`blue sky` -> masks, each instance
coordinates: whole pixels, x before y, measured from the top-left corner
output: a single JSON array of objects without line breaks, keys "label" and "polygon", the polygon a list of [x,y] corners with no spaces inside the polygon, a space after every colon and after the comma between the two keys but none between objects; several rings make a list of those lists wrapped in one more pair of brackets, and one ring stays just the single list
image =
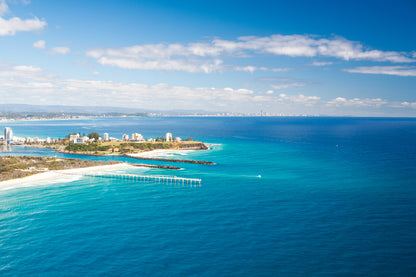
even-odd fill
[{"label": "blue sky", "polygon": [[372,116],[416,116],[416,37],[414,33],[416,25],[416,1],[185,1],[104,1],[0,0],[0,95],[2,103],[18,103],[48,105],[114,106],[158,110],[197,110],[253,113],[261,111],[276,114],[341,115]]}]

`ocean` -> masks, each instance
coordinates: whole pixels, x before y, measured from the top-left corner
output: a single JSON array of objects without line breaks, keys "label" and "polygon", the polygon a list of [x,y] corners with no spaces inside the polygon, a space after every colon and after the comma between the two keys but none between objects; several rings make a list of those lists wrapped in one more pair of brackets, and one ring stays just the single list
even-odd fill
[{"label": "ocean", "polygon": [[[71,132],[108,132],[111,136],[121,138],[122,134],[141,133],[146,138],[160,136],[171,131],[174,136],[187,137],[213,144],[208,151],[192,151],[165,155],[170,158],[213,161],[217,165],[177,164],[184,169],[177,171],[137,168],[117,171],[123,173],[176,176],[202,179],[201,185],[177,184],[76,176],[0,190],[0,275],[5,276],[280,276],[416,276],[416,118],[398,118],[242,117],[127,117],[123,118],[95,118],[71,120],[0,122],[0,128],[12,127],[15,136],[62,137]],[[0,155],[34,155],[116,160],[134,162],[142,161],[121,157],[91,157],[59,154],[47,149],[14,146]],[[156,164],[173,164],[164,162],[152,162]]]}]

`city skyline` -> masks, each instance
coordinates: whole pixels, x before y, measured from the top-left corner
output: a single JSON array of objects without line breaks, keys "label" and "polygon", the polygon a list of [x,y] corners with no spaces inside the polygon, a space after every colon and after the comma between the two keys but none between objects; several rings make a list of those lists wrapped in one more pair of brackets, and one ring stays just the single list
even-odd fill
[{"label": "city skyline", "polygon": [[416,23],[414,16],[416,5],[410,1],[344,1],[292,1],[288,3],[277,1],[212,1],[208,3],[188,1],[105,1],[0,1],[0,90],[3,103],[51,105],[109,106],[161,110],[200,110],[215,112],[287,114],[377,116],[416,116],[416,63],[415,38],[411,35]]}]

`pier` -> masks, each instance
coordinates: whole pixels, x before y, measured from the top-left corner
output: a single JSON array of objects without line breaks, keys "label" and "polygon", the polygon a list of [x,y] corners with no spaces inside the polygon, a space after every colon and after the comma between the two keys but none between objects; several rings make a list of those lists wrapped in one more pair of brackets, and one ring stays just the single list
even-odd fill
[{"label": "pier", "polygon": [[188,178],[173,176],[168,176],[146,175],[126,174],[108,173],[98,174],[92,173],[87,173],[83,174],[83,176],[95,177],[116,179],[129,180],[137,182],[144,181],[150,181],[162,183],[173,184],[193,185],[200,186],[202,180],[195,178]]}]

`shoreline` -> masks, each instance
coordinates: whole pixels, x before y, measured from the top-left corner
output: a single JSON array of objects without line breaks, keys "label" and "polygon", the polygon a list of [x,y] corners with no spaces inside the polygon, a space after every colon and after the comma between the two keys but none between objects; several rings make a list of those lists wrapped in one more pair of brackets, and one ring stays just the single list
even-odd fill
[{"label": "shoreline", "polygon": [[201,149],[157,149],[155,150],[145,151],[138,153],[128,153],[124,154],[118,153],[100,154],[90,153],[84,153],[74,152],[64,151],[60,151],[54,150],[58,153],[74,155],[89,156],[105,157],[118,156],[130,156],[134,158],[144,157],[149,158],[166,154],[172,154],[184,152],[189,151],[197,151]]},{"label": "shoreline", "polygon": [[28,185],[28,184],[42,182],[61,177],[64,177],[68,175],[74,174],[74,175],[83,173],[88,172],[111,170],[129,168],[135,167],[127,163],[117,163],[119,164],[105,165],[88,167],[80,168],[67,169],[63,170],[54,170],[40,173],[21,178],[13,179],[0,182],[0,190],[4,190],[18,187]]},{"label": "shoreline", "polygon": [[[29,184],[43,182],[73,174],[75,175],[87,172],[101,171],[118,169],[140,167],[157,168],[178,170],[182,168],[173,166],[153,165],[137,163],[138,164],[132,163],[121,162],[116,164],[86,167],[61,170],[53,170],[39,173],[21,178],[12,179],[3,181],[0,181],[0,190],[6,190],[22,186],[23,187]],[[171,154],[192,151],[198,151],[194,149],[158,149],[154,150],[138,153],[124,154],[102,155],[71,153],[60,152],[60,153],[76,155],[97,156],[122,156],[139,159],[142,158],[148,160],[159,159],[154,157],[162,156],[166,154]],[[185,162],[198,163],[209,163],[202,161],[187,161]],[[36,147],[32,145],[14,145],[17,146],[21,146]],[[184,162],[184,160],[172,160],[176,162]],[[43,148],[41,145],[37,147]]]}]

